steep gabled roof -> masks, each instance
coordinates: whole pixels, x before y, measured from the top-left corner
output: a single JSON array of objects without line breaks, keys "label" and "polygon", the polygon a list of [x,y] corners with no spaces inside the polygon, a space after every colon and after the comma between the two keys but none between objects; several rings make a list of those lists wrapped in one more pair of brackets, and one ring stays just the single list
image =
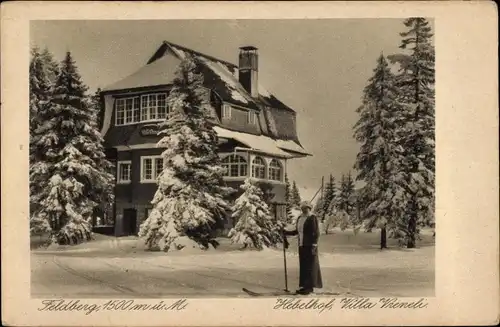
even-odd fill
[{"label": "steep gabled roof", "polygon": [[172,56],[164,56],[149,64],[142,67],[138,70],[125,78],[103,88],[101,92],[132,89],[143,87],[163,85],[167,85],[172,83],[175,72],[179,64],[180,60]]},{"label": "steep gabled roof", "polygon": [[[302,149],[296,131],[296,114],[294,110],[283,103],[259,83],[259,97],[252,97],[239,82],[238,73],[238,66],[234,64],[171,42],[164,41],[149,60],[146,65],[131,75],[103,89],[104,93],[142,88],[146,87],[172,84],[176,70],[181,60],[185,58],[187,54],[195,58],[204,77],[205,86],[210,88],[224,102],[261,111],[265,126],[262,126],[262,133],[276,139],[287,140],[292,140]],[[305,151],[301,149],[298,153]]]},{"label": "steep gabled roof", "polygon": [[[147,62],[147,64],[132,74],[117,82],[103,88],[102,92],[140,88],[141,87],[160,85],[167,85],[172,83],[176,67],[178,66],[179,60],[183,59],[187,53],[199,60],[206,84],[210,85],[223,101],[254,109],[258,109],[264,106],[286,111],[295,112],[293,109],[283,103],[261,85],[259,83],[259,98],[254,98],[243,88],[238,79],[238,67],[234,64],[170,42],[164,41],[162,45]],[[175,56],[166,56],[168,52]]]}]

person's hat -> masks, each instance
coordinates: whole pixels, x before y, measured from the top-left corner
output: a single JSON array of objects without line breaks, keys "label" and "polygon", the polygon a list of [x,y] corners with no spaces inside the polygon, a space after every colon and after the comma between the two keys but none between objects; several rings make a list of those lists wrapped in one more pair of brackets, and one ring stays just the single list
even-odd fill
[{"label": "person's hat", "polygon": [[300,205],[301,210],[302,209],[308,207],[306,208],[312,209],[312,205],[307,201],[302,201]]}]

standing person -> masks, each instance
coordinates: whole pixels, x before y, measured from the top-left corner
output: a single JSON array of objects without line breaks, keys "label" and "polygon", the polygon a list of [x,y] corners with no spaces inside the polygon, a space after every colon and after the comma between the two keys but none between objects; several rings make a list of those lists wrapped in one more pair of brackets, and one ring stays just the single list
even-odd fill
[{"label": "standing person", "polygon": [[300,267],[299,289],[296,293],[305,295],[313,292],[315,288],[322,288],[322,279],[319,262],[318,253],[318,242],[320,233],[318,223],[316,216],[311,213],[312,207],[310,203],[306,201],[303,201],[300,206],[302,213],[298,218],[296,224],[295,229],[291,230],[284,230],[284,234],[292,236],[297,235],[298,237],[298,247]]}]

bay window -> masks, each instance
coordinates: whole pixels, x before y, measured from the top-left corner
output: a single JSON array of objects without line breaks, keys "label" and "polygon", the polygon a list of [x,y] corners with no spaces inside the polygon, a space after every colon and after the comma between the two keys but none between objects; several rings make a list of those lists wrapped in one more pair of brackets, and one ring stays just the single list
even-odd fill
[{"label": "bay window", "polygon": [[271,180],[278,181],[282,181],[282,169],[281,165],[278,160],[274,159],[272,159],[269,165],[269,179]]},{"label": "bay window", "polygon": [[233,154],[226,157],[222,160],[222,165],[226,170],[224,176],[231,177],[242,177],[247,176],[247,169],[248,165],[246,160],[242,155]]},{"label": "bay window", "polygon": [[261,179],[265,179],[266,171],[266,165],[264,160],[260,157],[255,157],[252,162],[252,177],[253,177]]}]

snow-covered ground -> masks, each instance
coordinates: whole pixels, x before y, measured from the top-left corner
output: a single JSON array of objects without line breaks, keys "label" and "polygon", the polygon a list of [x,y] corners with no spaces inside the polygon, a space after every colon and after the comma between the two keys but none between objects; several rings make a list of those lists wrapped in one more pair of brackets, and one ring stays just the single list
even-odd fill
[{"label": "snow-covered ground", "polygon": [[[283,249],[270,249],[262,251],[241,251],[226,239],[220,238],[221,246],[215,250],[204,251],[192,249],[174,252],[168,254],[145,251],[142,241],[134,237],[117,238],[97,235],[95,241],[75,246],[57,246],[47,249],[33,250],[31,255],[32,291],[34,296],[75,296],[86,297],[143,296],[147,297],[172,296],[242,296],[241,287],[259,291],[270,291],[284,288]],[[390,239],[391,250],[380,251],[377,246],[379,233],[362,233],[355,236],[351,231],[334,230],[332,234],[322,236],[320,244],[320,261],[325,287],[321,291],[343,293],[350,292],[355,295],[388,296],[432,296],[434,292],[434,250],[432,234],[426,231],[417,249],[398,249]],[[296,289],[298,277],[298,259],[295,242],[291,239],[291,245],[287,252],[288,277],[289,289]]]}]

